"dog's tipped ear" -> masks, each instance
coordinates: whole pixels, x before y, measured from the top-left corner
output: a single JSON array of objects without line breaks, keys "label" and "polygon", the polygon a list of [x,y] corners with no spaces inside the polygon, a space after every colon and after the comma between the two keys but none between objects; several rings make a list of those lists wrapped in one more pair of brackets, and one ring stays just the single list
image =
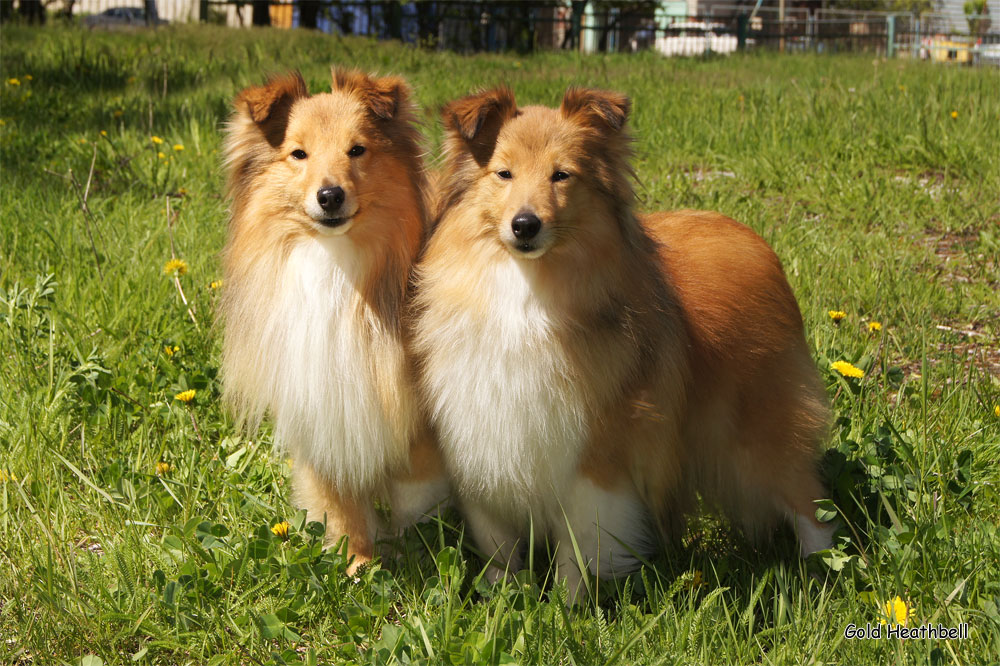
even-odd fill
[{"label": "dog's tipped ear", "polygon": [[265,124],[282,109],[287,110],[296,99],[308,96],[306,85],[299,71],[293,71],[284,75],[271,77],[264,86],[254,86],[246,88],[236,97],[235,106],[239,112],[244,112],[256,123],[260,125]]},{"label": "dog's tipped ear", "polygon": [[623,94],[609,91],[581,88],[569,88],[565,94],[561,106],[561,113],[566,119],[576,118],[593,127],[611,130],[617,132],[623,129],[629,116],[631,104],[629,98]]},{"label": "dog's tipped ear", "polygon": [[491,120],[496,120],[500,126],[516,114],[516,101],[512,91],[505,86],[489,90],[454,101],[445,106],[443,115],[446,126],[466,141],[473,141]]},{"label": "dog's tipped ear", "polygon": [[389,76],[373,79],[369,88],[366,101],[371,111],[375,116],[384,120],[390,120],[397,117],[401,109],[409,100],[409,87],[403,78]]},{"label": "dog's tipped ear", "polygon": [[480,166],[486,165],[491,156],[501,127],[518,113],[514,93],[508,87],[499,87],[451,102],[444,107],[442,114],[446,129],[455,137],[465,143],[469,151]]},{"label": "dog's tipped ear", "polygon": [[408,85],[404,79],[395,76],[379,77],[372,77],[358,70],[351,70],[334,67],[332,73],[333,89],[356,94],[374,117],[383,120],[391,120],[397,118],[408,102],[410,94]]},{"label": "dog's tipped ear", "polygon": [[271,77],[266,85],[248,87],[237,96],[234,103],[237,113],[246,117],[253,122],[270,145],[276,147],[283,142],[291,107],[298,98],[308,97],[308,91],[300,72],[294,71],[281,76]]}]

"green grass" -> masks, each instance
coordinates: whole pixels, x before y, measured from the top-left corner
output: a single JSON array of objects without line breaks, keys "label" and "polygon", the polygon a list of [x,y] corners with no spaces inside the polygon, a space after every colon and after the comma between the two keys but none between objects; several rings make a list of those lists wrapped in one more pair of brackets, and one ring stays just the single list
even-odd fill
[{"label": "green grass", "polygon": [[[846,56],[666,60],[651,56],[463,56],[301,33],[175,27],[147,35],[4,27],[0,65],[0,558],[0,663],[86,663],[515,663],[981,663],[1000,655],[1000,417],[1000,295],[1000,72]],[[632,95],[642,209],[715,208],[754,227],[777,249],[802,307],[808,338],[834,401],[836,418],[824,464],[832,499],[823,510],[849,524],[836,549],[802,564],[789,533],[758,549],[716,518],[702,518],[639,574],[600,586],[592,602],[567,612],[552,581],[542,545],[516,583],[489,588],[456,514],[409,531],[380,564],[352,581],[340,553],[320,551],[318,535],[288,503],[288,462],[272,455],[269,431],[247,436],[236,430],[218,403],[218,335],[212,323],[227,210],[221,194],[220,128],[235,92],[274,71],[298,66],[315,90],[326,86],[331,62],[405,75],[415,85],[432,156],[441,137],[435,109],[484,84],[507,82],[523,103],[557,104],[567,84],[609,87]],[[878,623],[880,604],[898,595],[910,603],[911,622],[970,623],[969,640],[849,641],[842,637],[848,623]],[[843,359],[866,370],[862,380],[847,380],[828,368]],[[190,266],[176,285],[162,270],[172,253]],[[270,526],[285,518],[293,524],[287,542],[272,535]],[[173,398],[186,388],[197,392],[188,405]],[[826,315],[832,308],[848,313],[838,326]]]}]

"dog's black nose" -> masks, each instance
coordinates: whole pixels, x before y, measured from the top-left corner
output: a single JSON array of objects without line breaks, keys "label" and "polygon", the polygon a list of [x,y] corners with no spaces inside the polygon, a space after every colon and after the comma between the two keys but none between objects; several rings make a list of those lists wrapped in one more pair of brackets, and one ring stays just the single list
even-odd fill
[{"label": "dog's black nose", "polygon": [[520,240],[528,240],[536,236],[541,228],[541,222],[537,216],[532,213],[521,212],[517,214],[512,221],[512,230],[515,237]]},{"label": "dog's black nose", "polygon": [[338,186],[336,187],[324,187],[318,190],[317,195],[317,200],[321,207],[326,213],[331,214],[335,213],[343,203],[345,198],[344,190]]}]

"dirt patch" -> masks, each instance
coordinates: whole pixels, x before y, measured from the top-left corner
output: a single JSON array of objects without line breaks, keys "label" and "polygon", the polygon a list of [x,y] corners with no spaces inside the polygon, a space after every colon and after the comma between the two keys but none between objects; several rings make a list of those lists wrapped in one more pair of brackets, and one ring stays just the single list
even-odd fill
[{"label": "dirt patch", "polygon": [[[965,368],[972,367],[985,374],[1000,378],[1000,334],[982,321],[969,324],[953,323],[936,325],[935,329],[940,335],[940,339],[933,344],[935,352],[928,354],[927,363],[930,368],[939,366],[944,359],[951,358],[958,364]],[[918,359],[896,359],[894,365],[898,366],[907,377],[920,376],[922,362]],[[1000,322],[1000,311],[993,313],[994,319]],[[965,377],[958,377],[956,381],[963,382]],[[953,378],[947,378],[946,383],[951,384]],[[940,394],[940,386],[934,392]]]},{"label": "dirt patch", "polygon": [[978,281],[994,286],[1000,286],[1000,278],[997,269],[1000,262],[997,257],[983,251],[980,241],[980,231],[976,229],[968,229],[960,231],[938,231],[927,229],[924,235],[914,239],[915,244],[927,250],[932,257],[925,261],[921,267],[937,281],[943,282],[949,290],[952,283],[970,283]]}]

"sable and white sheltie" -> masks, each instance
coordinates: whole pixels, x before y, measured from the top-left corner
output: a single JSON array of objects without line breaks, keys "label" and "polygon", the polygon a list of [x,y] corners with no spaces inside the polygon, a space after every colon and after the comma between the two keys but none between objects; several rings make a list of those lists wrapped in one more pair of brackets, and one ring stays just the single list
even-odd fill
[{"label": "sable and white sheltie", "polygon": [[582,577],[571,536],[590,571],[601,576],[628,572],[691,509],[697,493],[721,507],[751,533],[764,534],[782,517],[794,524],[803,555],[828,546],[830,530],[815,520],[814,501],[824,495],[815,464],[828,419],[827,399],[805,340],[800,312],[776,255],[754,231],[718,213],[689,211],[635,215],[629,140],[625,127],[630,104],[623,94],[585,89],[569,89],[559,109],[517,106],[511,91],[501,88],[464,98],[445,107],[447,169],[443,212],[418,269],[414,334],[425,397],[456,492],[476,542],[498,568],[516,569],[530,524],[557,545],[556,561],[574,596]]},{"label": "sable and white sheltie", "polygon": [[222,373],[225,395],[237,416],[254,429],[267,412],[273,417],[275,441],[293,455],[293,499],[308,511],[308,519],[327,522],[327,544],[346,534],[354,568],[372,558],[376,520],[374,498],[389,495],[395,526],[406,525],[447,494],[447,484],[438,476],[439,458],[417,404],[410,363],[405,352],[403,317],[411,269],[426,234],[425,176],[406,83],[399,78],[373,78],[359,72],[334,70],[332,92],[310,96],[298,72],[272,79],[264,86],[246,88],[237,96],[225,144],[231,214],[228,243],[224,252],[225,284],[220,316],[224,327]]}]

